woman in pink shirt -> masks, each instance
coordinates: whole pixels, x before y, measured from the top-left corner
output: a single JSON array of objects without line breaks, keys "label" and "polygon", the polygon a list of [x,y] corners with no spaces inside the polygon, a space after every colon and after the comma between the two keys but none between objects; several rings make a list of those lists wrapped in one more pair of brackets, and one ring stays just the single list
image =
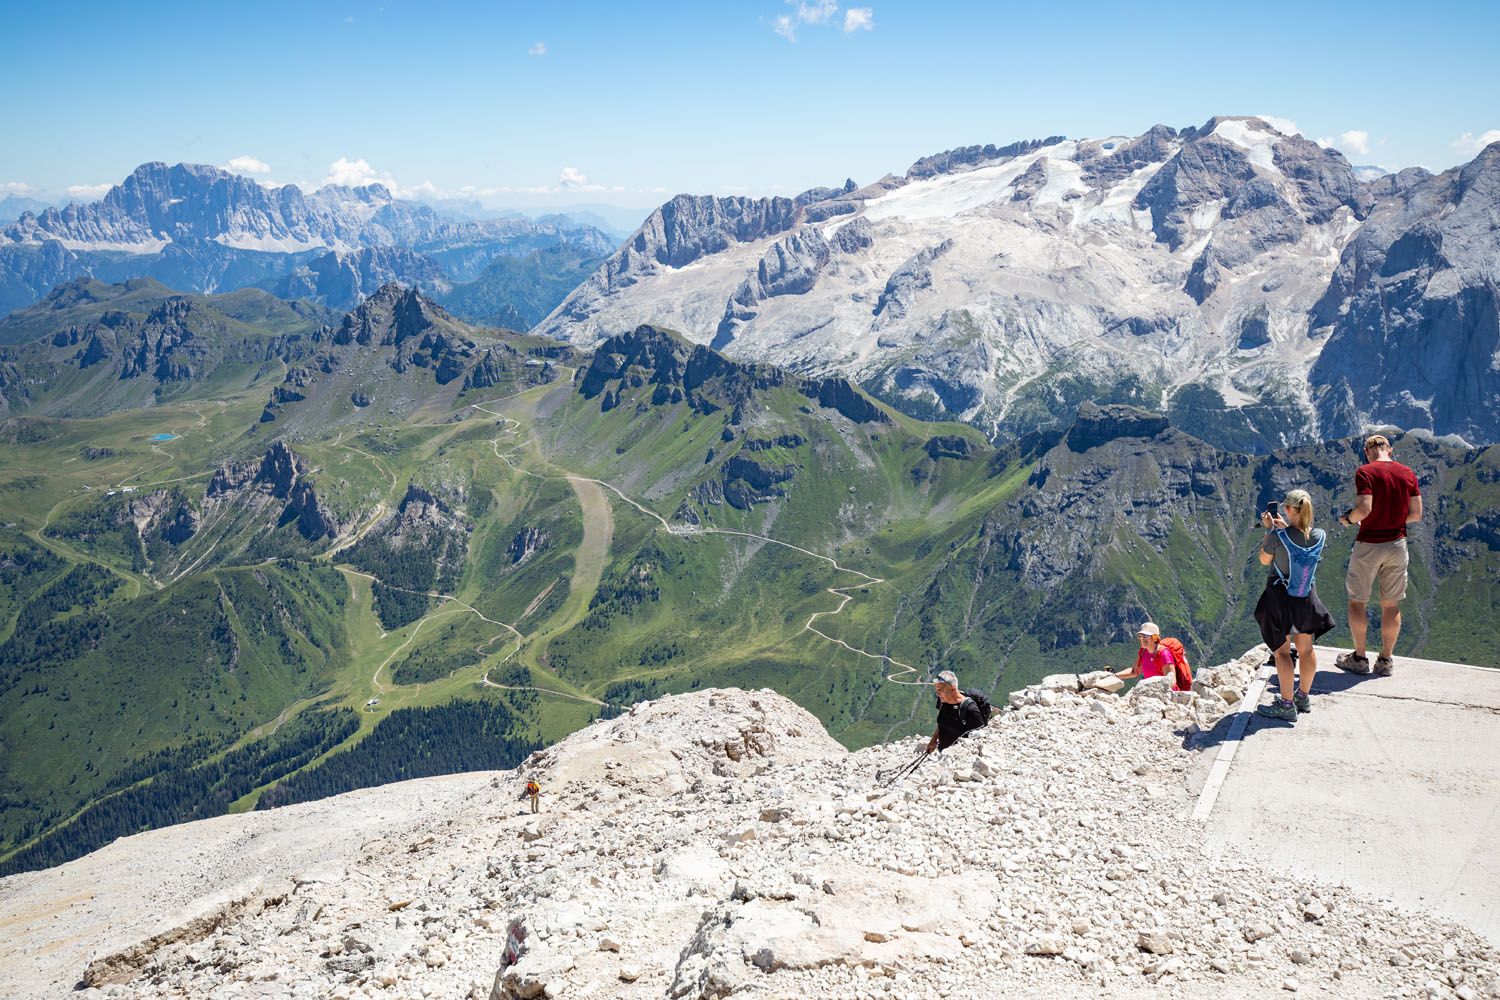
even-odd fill
[{"label": "woman in pink shirt", "polygon": [[1140,646],[1135,664],[1129,669],[1114,672],[1121,680],[1128,680],[1136,677],[1147,678],[1165,676],[1173,679],[1174,687],[1176,683],[1175,674],[1176,660],[1171,651],[1160,643],[1160,630],[1154,622],[1146,622],[1140,628],[1137,633]]}]

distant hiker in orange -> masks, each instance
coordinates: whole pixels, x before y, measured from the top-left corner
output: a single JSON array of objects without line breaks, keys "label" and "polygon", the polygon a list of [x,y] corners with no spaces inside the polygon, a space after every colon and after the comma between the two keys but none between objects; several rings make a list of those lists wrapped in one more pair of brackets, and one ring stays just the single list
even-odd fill
[{"label": "distant hiker in orange", "polygon": [[1123,681],[1138,677],[1145,679],[1161,676],[1172,678],[1174,690],[1186,690],[1191,688],[1191,675],[1180,643],[1170,639],[1163,639],[1158,626],[1149,621],[1142,624],[1137,633],[1139,648],[1135,664],[1129,668],[1112,672]]},{"label": "distant hiker in orange", "polygon": [[522,795],[529,798],[530,802],[530,812],[534,814],[539,812],[539,803],[540,787],[538,782],[533,778],[528,780],[524,788]]},{"label": "distant hiker in orange", "polygon": [[[1260,564],[1271,569],[1254,613],[1266,645],[1272,649],[1278,676],[1279,697],[1257,708],[1259,715],[1294,723],[1299,715],[1311,712],[1310,693],[1317,666],[1313,641],[1334,627],[1334,621],[1316,593],[1315,574],[1326,540],[1325,531],[1313,527],[1313,505],[1308,492],[1295,488],[1285,495],[1278,513],[1262,512],[1261,522],[1266,531],[1258,555]],[[1294,683],[1291,643],[1296,642],[1299,686]]]}]

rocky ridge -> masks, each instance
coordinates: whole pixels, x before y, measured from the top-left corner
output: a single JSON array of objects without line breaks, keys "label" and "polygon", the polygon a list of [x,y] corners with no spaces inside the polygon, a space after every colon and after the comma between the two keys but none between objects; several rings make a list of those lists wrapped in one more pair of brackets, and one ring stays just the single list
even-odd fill
[{"label": "rocky ridge", "polygon": [[[1207,693],[1179,699],[1144,683],[1121,699],[1113,677],[1061,674],[1021,693],[996,720],[896,783],[887,780],[921,745],[913,740],[846,754],[805,711],[769,691],[710,690],[638,704],[618,720],[594,725],[435,808],[391,817],[386,835],[342,847],[320,861],[228,854],[217,860],[222,882],[255,876],[238,888],[208,892],[181,913],[121,937],[69,966],[47,951],[57,981],[85,979],[80,996],[537,997],[973,997],[1310,995],[1483,997],[1500,995],[1500,954],[1472,933],[1423,914],[1398,913],[1346,889],[1274,876],[1245,856],[1193,856],[1183,730],[1206,721]],[[74,867],[120,861],[151,844],[194,835],[194,824],[125,840],[86,860],[6,881],[7,896],[62,892]],[[1206,692],[1236,687],[1265,656],[1262,648],[1198,675]],[[291,825],[328,807],[316,802],[234,821]],[[350,822],[359,822],[366,796],[405,802],[407,785],[348,795]],[[531,817],[517,795],[528,776],[541,781],[543,813]],[[165,873],[152,893],[174,892],[182,874]],[[47,984],[33,977],[17,995],[44,996]]]}]

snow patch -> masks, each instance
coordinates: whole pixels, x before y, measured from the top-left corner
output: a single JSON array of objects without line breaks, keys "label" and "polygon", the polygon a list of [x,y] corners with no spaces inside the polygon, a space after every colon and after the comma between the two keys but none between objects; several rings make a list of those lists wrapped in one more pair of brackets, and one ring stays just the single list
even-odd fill
[{"label": "snow patch", "polygon": [[954,174],[946,174],[910,183],[867,203],[864,215],[873,222],[896,218],[914,219],[951,218],[971,209],[1010,197],[1007,190],[1012,182],[1040,158],[1071,157],[1076,149],[1076,141],[1066,141],[1018,157],[1005,163]]},{"label": "snow patch", "polygon": [[353,249],[342,243],[331,245],[318,241],[301,240],[288,236],[279,237],[253,236],[246,234],[230,235],[226,234],[215,238],[215,242],[226,247],[234,249],[276,253],[294,253],[316,250],[332,249],[346,251]]},{"label": "snow patch", "polygon": [[1099,203],[1084,210],[1078,214],[1076,226],[1108,221],[1120,221],[1146,231],[1151,229],[1151,216],[1149,210],[1135,211],[1132,206],[1138,193],[1165,163],[1151,163],[1136,170],[1108,190]]},{"label": "snow patch", "polygon": [[1277,134],[1268,130],[1258,122],[1230,119],[1218,122],[1212,134],[1222,137],[1245,150],[1248,158],[1252,164],[1272,173],[1280,173],[1274,162],[1274,147],[1279,138]]},{"label": "snow patch", "polygon": [[1082,167],[1077,162],[1047,156],[1044,163],[1047,179],[1045,185],[1033,196],[1033,204],[1038,205],[1061,202],[1071,193],[1082,194],[1091,191],[1081,180]]},{"label": "snow patch", "polygon": [[[172,241],[164,239],[146,240],[126,243],[69,239],[58,239],[66,249],[77,251],[120,252],[135,254],[151,254],[158,253]],[[41,237],[33,242],[39,243],[55,238],[49,234],[37,234]]]}]

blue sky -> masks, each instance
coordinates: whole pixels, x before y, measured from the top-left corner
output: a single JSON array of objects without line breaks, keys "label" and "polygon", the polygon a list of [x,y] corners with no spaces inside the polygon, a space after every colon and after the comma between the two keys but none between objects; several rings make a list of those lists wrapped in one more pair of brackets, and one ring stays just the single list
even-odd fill
[{"label": "blue sky", "polygon": [[917,157],[954,146],[1060,134],[1076,137],[1140,133],[1157,122],[1183,127],[1217,114],[1268,114],[1291,120],[1307,137],[1333,140],[1355,163],[1442,168],[1470,159],[1487,133],[1500,140],[1500,63],[1488,49],[1500,34],[1500,4],[1472,2],[1257,3],[947,2],[728,0],[706,3],[499,3],[390,0],[284,4],[0,2],[8,44],[0,64],[0,193],[90,196],[147,160],[232,164],[268,183],[385,180],[404,194],[467,197],[518,207],[593,202],[649,207],[675,192],[771,194],[902,171]]}]

